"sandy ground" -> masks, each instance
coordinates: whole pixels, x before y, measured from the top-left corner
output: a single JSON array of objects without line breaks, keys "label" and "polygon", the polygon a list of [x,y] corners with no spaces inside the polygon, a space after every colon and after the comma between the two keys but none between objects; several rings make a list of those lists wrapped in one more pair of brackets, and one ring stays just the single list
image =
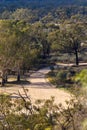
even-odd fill
[{"label": "sandy ground", "polygon": [[65,105],[65,100],[69,100],[70,98],[70,94],[62,90],[54,88],[56,87],[52,85],[47,81],[46,77],[45,79],[46,72],[47,74],[50,70],[49,67],[45,68],[35,72],[36,73],[31,74],[30,78],[29,76],[28,79],[30,82],[31,83],[26,85],[20,86],[22,85],[16,85],[12,87],[6,87],[0,88],[0,93],[8,93],[12,94],[13,97],[16,97],[16,93],[17,95],[19,90],[22,95],[24,94],[23,90],[22,86],[23,87],[29,90],[28,93],[27,91],[28,96],[29,94],[33,103],[36,99],[49,99],[52,95],[55,99],[55,103],[60,104],[58,103],[63,103],[61,104]]}]

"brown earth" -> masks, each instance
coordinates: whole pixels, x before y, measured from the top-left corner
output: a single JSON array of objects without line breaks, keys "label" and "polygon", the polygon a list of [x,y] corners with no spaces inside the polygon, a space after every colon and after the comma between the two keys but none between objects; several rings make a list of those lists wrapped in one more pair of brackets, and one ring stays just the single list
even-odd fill
[{"label": "brown earth", "polygon": [[17,97],[18,92],[19,90],[22,95],[24,94],[22,86],[23,87],[26,89],[28,89],[28,90],[27,94],[30,95],[32,102],[33,102],[37,99],[49,99],[52,95],[55,99],[55,103],[60,104],[58,103],[63,103],[61,104],[65,105],[65,100],[69,100],[71,96],[68,92],[66,92],[63,90],[61,90],[50,84],[47,80],[45,76],[50,70],[50,69],[49,67],[42,69],[41,69],[31,74],[30,77],[27,78],[27,80],[31,83],[29,84],[19,85],[15,85],[11,87],[4,87],[0,88],[0,93],[3,93],[12,94],[13,97]]}]

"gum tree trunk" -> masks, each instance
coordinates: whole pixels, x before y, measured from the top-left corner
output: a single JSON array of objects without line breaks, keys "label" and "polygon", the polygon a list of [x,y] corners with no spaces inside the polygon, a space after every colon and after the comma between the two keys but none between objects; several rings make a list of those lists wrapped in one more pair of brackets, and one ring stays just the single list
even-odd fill
[{"label": "gum tree trunk", "polygon": [[6,73],[5,79],[5,83],[9,82],[8,81],[8,77]]},{"label": "gum tree trunk", "polygon": [[78,50],[75,50],[76,62],[77,67],[79,64],[78,52]]},{"label": "gum tree trunk", "polygon": [[5,86],[5,79],[2,77],[1,85],[2,87]]},{"label": "gum tree trunk", "polygon": [[20,71],[19,69],[17,76],[17,80],[19,83],[20,79]]},{"label": "gum tree trunk", "polygon": [[1,73],[1,79],[2,77],[1,82],[1,83],[2,88],[5,84],[5,72],[3,70]]}]

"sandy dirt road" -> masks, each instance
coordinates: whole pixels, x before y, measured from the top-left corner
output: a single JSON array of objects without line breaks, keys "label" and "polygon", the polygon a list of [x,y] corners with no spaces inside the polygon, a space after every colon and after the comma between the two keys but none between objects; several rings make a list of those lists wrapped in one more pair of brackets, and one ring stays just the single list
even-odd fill
[{"label": "sandy dirt road", "polygon": [[61,104],[65,105],[65,100],[69,100],[71,96],[70,94],[62,90],[54,88],[56,87],[52,85],[47,81],[47,78],[46,80],[45,75],[51,70],[49,69],[51,68],[47,67],[43,69],[41,69],[35,72],[30,75],[31,76],[26,79],[30,81],[30,84],[22,85],[24,86],[18,85],[16,85],[12,87],[6,87],[0,88],[0,93],[7,93],[12,94],[13,97],[16,97],[17,96],[16,93],[17,95],[19,90],[22,95],[24,94],[23,90],[22,86],[23,87],[29,90],[28,92],[28,96],[29,94],[33,103],[36,99],[49,99],[52,95],[55,99],[55,103],[60,104],[58,103],[63,103]]}]

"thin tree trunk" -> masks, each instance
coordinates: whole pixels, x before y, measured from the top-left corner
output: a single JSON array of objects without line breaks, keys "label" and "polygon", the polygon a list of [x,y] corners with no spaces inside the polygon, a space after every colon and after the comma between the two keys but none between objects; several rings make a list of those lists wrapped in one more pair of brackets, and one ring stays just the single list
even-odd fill
[{"label": "thin tree trunk", "polygon": [[3,87],[5,84],[5,71],[2,71],[1,74],[2,79],[1,80],[1,86]]},{"label": "thin tree trunk", "polygon": [[5,83],[9,82],[8,81],[8,77],[6,73],[5,79]]},{"label": "thin tree trunk", "polygon": [[17,79],[18,83],[20,80],[20,72],[18,72]]},{"label": "thin tree trunk", "polygon": [[47,54],[49,57],[50,53],[50,45],[48,45],[47,50]]},{"label": "thin tree trunk", "polygon": [[2,77],[1,86],[3,87],[5,84],[5,79],[6,78]]},{"label": "thin tree trunk", "polygon": [[46,47],[43,43],[43,57],[45,60],[46,56]]},{"label": "thin tree trunk", "polygon": [[43,50],[43,58],[45,59],[46,58],[46,54],[44,48]]},{"label": "thin tree trunk", "polygon": [[76,62],[77,67],[79,64],[78,52],[79,51],[75,50]]}]

